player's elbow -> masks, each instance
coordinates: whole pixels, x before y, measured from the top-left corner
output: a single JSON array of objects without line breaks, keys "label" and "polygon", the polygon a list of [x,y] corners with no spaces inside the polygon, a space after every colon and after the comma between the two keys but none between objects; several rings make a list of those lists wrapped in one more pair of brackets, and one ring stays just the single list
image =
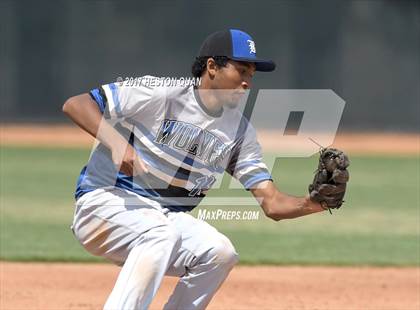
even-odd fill
[{"label": "player's elbow", "polygon": [[67,99],[63,105],[62,108],[63,113],[70,117],[76,115],[81,111],[83,104],[85,100],[84,96],[80,95],[76,96],[74,96]]},{"label": "player's elbow", "polygon": [[271,219],[277,222],[281,220],[282,220],[284,219],[280,216],[274,213],[270,214],[267,214],[266,212],[266,216]]},{"label": "player's elbow", "polygon": [[263,208],[265,216],[275,221],[279,221],[286,218],[280,213],[278,213],[276,209],[267,205],[263,205]]},{"label": "player's elbow", "polygon": [[297,216],[295,211],[296,207],[294,203],[293,199],[289,199],[287,195],[282,193],[278,192],[270,199],[265,201],[262,206],[266,216],[275,221],[278,221],[287,219],[291,219]]},{"label": "player's elbow", "polygon": [[74,97],[69,97],[64,103],[62,107],[62,112],[67,115],[70,115],[71,113],[72,108],[74,104]]}]

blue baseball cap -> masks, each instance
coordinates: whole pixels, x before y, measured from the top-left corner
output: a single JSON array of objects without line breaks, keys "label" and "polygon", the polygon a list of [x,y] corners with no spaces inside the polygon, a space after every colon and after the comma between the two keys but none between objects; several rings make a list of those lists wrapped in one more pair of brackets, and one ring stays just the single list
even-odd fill
[{"label": "blue baseball cap", "polygon": [[276,66],[274,62],[270,60],[257,59],[256,52],[255,42],[249,34],[240,30],[234,29],[230,29],[228,30],[220,31],[210,34],[203,43],[199,51],[198,57],[204,57],[225,56],[232,60],[246,62],[250,62],[254,63],[256,67],[256,71],[269,72],[273,71]]}]

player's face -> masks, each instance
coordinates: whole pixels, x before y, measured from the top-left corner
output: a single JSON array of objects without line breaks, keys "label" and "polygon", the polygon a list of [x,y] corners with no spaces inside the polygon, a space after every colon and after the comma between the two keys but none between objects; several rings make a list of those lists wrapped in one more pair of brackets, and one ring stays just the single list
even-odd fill
[{"label": "player's face", "polygon": [[251,87],[252,78],[255,72],[255,64],[246,62],[241,62],[229,60],[226,66],[218,69],[215,75],[214,80],[217,89],[222,90],[227,90],[219,92],[219,99],[223,102],[225,106],[233,108],[237,106],[240,102],[242,98]]}]

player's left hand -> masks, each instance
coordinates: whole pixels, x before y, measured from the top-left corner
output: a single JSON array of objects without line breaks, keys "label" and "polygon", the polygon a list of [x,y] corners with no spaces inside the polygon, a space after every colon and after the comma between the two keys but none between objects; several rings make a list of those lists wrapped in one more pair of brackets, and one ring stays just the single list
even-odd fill
[{"label": "player's left hand", "polygon": [[149,173],[146,163],[140,157],[135,150],[130,144],[126,144],[126,148],[120,147],[116,147],[111,150],[112,154],[112,158],[115,166],[118,169],[126,175],[129,176],[136,176],[145,174]]},{"label": "player's left hand", "polygon": [[313,182],[309,186],[309,190],[310,198],[312,201],[320,203],[323,208],[327,210],[340,208],[344,201],[343,199],[346,191],[346,185],[349,179],[349,173],[347,169],[349,165],[349,158],[343,151],[333,148],[327,148],[325,149],[321,149],[320,154],[318,169],[316,170]]}]

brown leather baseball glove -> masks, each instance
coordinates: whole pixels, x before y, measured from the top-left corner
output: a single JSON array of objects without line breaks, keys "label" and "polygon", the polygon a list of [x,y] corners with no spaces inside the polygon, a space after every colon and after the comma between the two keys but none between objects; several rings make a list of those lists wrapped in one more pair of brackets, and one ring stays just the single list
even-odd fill
[{"label": "brown leather baseball glove", "polygon": [[319,202],[324,209],[328,209],[331,213],[331,209],[339,209],[342,205],[344,201],[343,199],[346,191],[346,185],[349,179],[349,173],[347,169],[349,162],[348,156],[342,151],[334,148],[322,148],[320,154],[318,168],[315,172],[314,180],[309,186],[309,192],[311,201]]}]

